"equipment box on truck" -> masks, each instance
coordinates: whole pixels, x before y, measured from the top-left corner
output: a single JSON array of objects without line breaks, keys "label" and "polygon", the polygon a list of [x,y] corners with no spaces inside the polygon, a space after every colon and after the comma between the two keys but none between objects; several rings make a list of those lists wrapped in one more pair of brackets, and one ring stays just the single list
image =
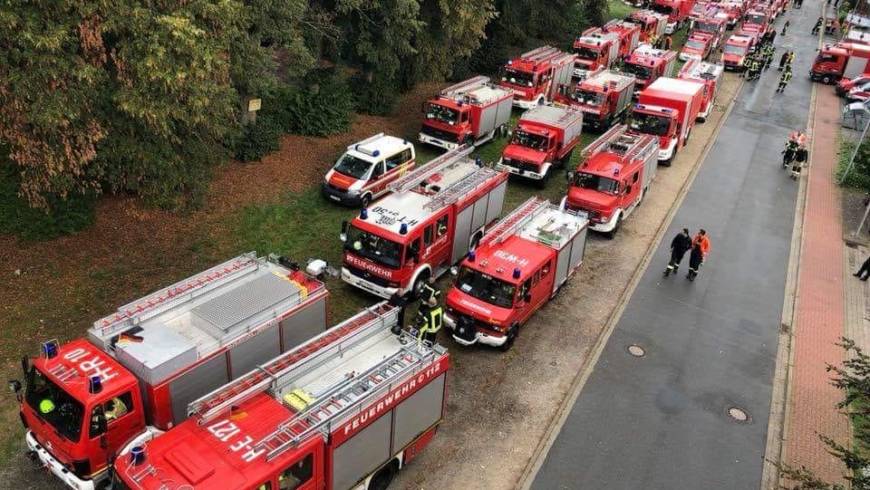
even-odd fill
[{"label": "equipment box on truck", "polygon": [[574,149],[580,141],[583,123],[583,112],[578,110],[548,106],[542,106],[525,112],[521,117],[509,143],[505,148],[496,168],[523,177],[539,181],[543,183],[550,174],[550,169],[554,164],[560,166],[570,161]]},{"label": "equipment box on truck", "polygon": [[701,122],[706,121],[712,111],[714,105],[717,92],[723,71],[722,65],[693,60],[684,65],[678,76],[678,79],[692,81],[703,85],[704,89],[703,98],[700,111],[696,119]]},{"label": "equipment box on truck", "polygon": [[449,356],[442,346],[418,340],[397,328],[398,309],[382,303],[366,310],[306,344],[267,363],[234,382],[192,404],[188,421],[121,456],[115,463],[115,475],[125,488],[145,490],[190,489],[251,490],[386,489],[397,471],[410,463],[434,437],[445,413]]},{"label": "equipment box on truck", "polygon": [[365,207],[372,201],[387,192],[390,183],[415,165],[415,149],[411,143],[402,139],[380,133],[358,143],[348,146],[346,151],[326,174],[321,192],[330,200],[348,205]]},{"label": "equipment box on truck", "polygon": [[583,162],[575,171],[568,174],[569,181],[567,194],[562,207],[585,212],[588,217],[591,229],[608,234],[612,238],[616,233],[621,223],[642,202],[657,172],[658,143],[655,137],[644,134],[632,134],[624,124],[613,128],[587,147],[583,153]]},{"label": "equipment box on truck", "polygon": [[479,247],[469,254],[456,271],[457,277],[446,297],[445,325],[453,331],[453,339],[462,345],[483,344],[508,349],[512,346],[523,324],[555,295],[582,262],[586,245],[587,221],[585,217],[533,197],[502,220],[481,242]]},{"label": "equipment box on truck", "polygon": [[694,82],[669,78],[660,78],[640,93],[639,100],[633,111],[631,127],[633,131],[658,137],[660,143],[659,160],[668,166],[678,149],[686,144],[699,113],[704,97],[704,86]]},{"label": "equipment box on truck", "polygon": [[341,279],[348,283],[384,299],[397,295],[416,294],[427,280],[438,277],[459,261],[484,233],[484,228],[501,214],[507,183],[507,174],[485,166],[469,158],[472,148],[463,147],[441,156],[405,175],[392,184],[392,194],[377,202],[369,209],[363,209],[349,224],[344,222],[342,236],[344,252]]},{"label": "equipment box on truck", "polygon": [[96,322],[88,332],[88,340],[80,339],[60,346],[54,341],[44,343],[42,356],[24,364],[26,387],[20,409],[29,450],[53,473],[72,489],[94,489],[106,484],[108,461],[122,448],[145,440],[184,421],[188,402],[248,372],[258,364],[296,346],[326,329],[326,291],[323,284],[305,275],[287,260],[273,261],[249,253],[236,258],[119,308],[117,312]]},{"label": "equipment box on truck", "polygon": [[419,141],[448,150],[452,150],[466,144],[477,145],[487,142],[499,133],[504,132],[511,116],[513,97],[513,92],[490,83],[490,78],[478,76],[444,89],[437,97],[424,104],[424,120],[419,136]]},{"label": "equipment box on truck", "polygon": [[569,83],[574,69],[575,55],[563,52],[556,48],[548,46],[544,46],[523,54],[518,58],[510,60],[502,70],[500,85],[512,91],[514,95],[513,105],[522,109],[528,109],[552,100],[560,84]]},{"label": "equipment box on truck", "polygon": [[605,71],[581,82],[572,88],[564,86],[560,88],[560,93],[556,98],[556,103],[583,111],[584,115],[583,120],[585,125],[596,130],[607,130],[614,122],[624,118],[632,102],[635,81],[634,77],[620,74],[609,71]]}]

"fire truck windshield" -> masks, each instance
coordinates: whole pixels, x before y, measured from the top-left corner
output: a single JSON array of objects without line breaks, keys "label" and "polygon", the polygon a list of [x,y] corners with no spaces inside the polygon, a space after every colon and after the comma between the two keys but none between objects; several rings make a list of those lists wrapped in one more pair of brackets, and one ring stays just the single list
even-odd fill
[{"label": "fire truck windshield", "polygon": [[725,46],[724,51],[725,54],[741,56],[746,54],[746,48],[743,46],[729,44]]},{"label": "fire truck windshield", "polygon": [[699,50],[703,50],[704,48],[704,44],[702,41],[695,39],[690,39],[686,41],[685,46],[692,49]]},{"label": "fire truck windshield", "polygon": [[342,174],[358,179],[366,177],[373,163],[345,153],[337,163],[334,170]]},{"label": "fire truck windshield", "polygon": [[574,47],[574,53],[577,54],[580,59],[593,61],[598,59],[599,52],[588,47],[584,47]]},{"label": "fire truck windshield", "polygon": [[718,28],[717,24],[710,22],[704,22],[698,21],[695,26],[696,30],[707,33],[711,33],[714,34],[718,32]]},{"label": "fire truck windshield", "polygon": [[521,146],[537,150],[545,150],[547,146],[547,138],[543,136],[530,133],[518,129],[513,133],[512,143]]},{"label": "fire truck windshield", "polygon": [[461,291],[480,300],[499,307],[508,308],[512,307],[515,294],[515,286],[473,269],[463,267],[458,276],[456,284]]},{"label": "fire truck windshield", "polygon": [[651,70],[647,67],[639,64],[629,63],[624,64],[624,71],[635,76],[636,78],[644,80],[651,78]]},{"label": "fire truck windshield", "polygon": [[79,440],[81,433],[84,410],[82,403],[77,400],[42,374],[42,373],[32,366],[26,376],[26,402],[38,416],[52,426],[60,435],[69,440],[75,442]]},{"label": "fire truck windshield", "polygon": [[573,94],[572,98],[579,103],[594,106],[598,106],[604,103],[604,98],[603,94],[585,90],[578,90]]},{"label": "fire truck windshield", "polygon": [[641,133],[659,136],[663,136],[667,134],[670,127],[670,120],[667,116],[643,113],[635,113],[632,118],[631,128]]},{"label": "fire truck windshield", "polygon": [[580,172],[575,176],[575,184],[579,187],[585,189],[589,189],[604,193],[617,194],[619,190],[619,185],[618,181],[608,178],[596,175]]},{"label": "fire truck windshield", "polygon": [[402,246],[397,243],[359,229],[353,226],[349,226],[347,234],[347,238],[345,242],[345,249],[392,268],[397,268],[401,265]]},{"label": "fire truck windshield", "polygon": [[452,125],[456,123],[459,115],[457,111],[438,104],[428,104],[426,112],[426,119],[434,119],[444,123]]},{"label": "fire truck windshield", "polygon": [[761,14],[749,14],[747,17],[747,24],[756,25],[762,25],[765,20],[765,16]]},{"label": "fire truck windshield", "polygon": [[515,85],[533,87],[534,74],[507,68],[501,80]]}]

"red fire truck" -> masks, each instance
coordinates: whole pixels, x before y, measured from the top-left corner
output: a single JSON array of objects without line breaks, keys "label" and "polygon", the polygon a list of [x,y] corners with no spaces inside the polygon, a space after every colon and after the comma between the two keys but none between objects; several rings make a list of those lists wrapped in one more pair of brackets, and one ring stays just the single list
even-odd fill
[{"label": "red fire truck", "polygon": [[690,36],[697,34],[709,35],[712,39],[711,44],[711,49],[718,48],[725,34],[727,23],[727,16],[720,16],[719,13],[714,13],[713,15],[701,17],[694,20]]},{"label": "red fire truck", "polygon": [[605,130],[612,126],[614,122],[624,118],[631,104],[634,91],[635,78],[609,71],[604,71],[572,87],[562,86],[555,102],[584,111],[583,123],[596,130]]},{"label": "red fire truck", "polygon": [[759,37],[767,32],[769,28],[771,20],[771,14],[765,9],[750,9],[745,15],[740,29],[745,32],[752,31],[759,33]]},{"label": "red fire truck", "polygon": [[632,75],[636,78],[635,95],[660,77],[668,77],[672,76],[676,65],[677,53],[673,51],[669,50],[654,49],[648,45],[640,45],[631,55],[626,61],[624,65],[624,71]]},{"label": "red fire truck", "polygon": [[618,125],[611,129],[583,150],[584,162],[576,171],[568,174],[568,192],[561,205],[568,209],[583,211],[587,214],[591,229],[606,234],[611,238],[615,236],[623,220],[628,217],[644,198],[656,174],[658,145],[656,138],[650,135],[631,133],[626,125]]},{"label": "red fire truck", "polygon": [[637,47],[640,41],[640,26],[631,22],[613,19],[600,28],[601,32],[606,33],[612,33],[618,35],[618,58],[624,58],[630,55]]},{"label": "red fire truck", "polygon": [[688,37],[684,45],[679,54],[680,61],[698,60],[702,60],[707,58],[713,48],[713,37],[708,34],[700,32],[693,32]]},{"label": "red fire truck", "polygon": [[668,16],[668,23],[664,33],[668,34],[672,34],[677,31],[680,27],[688,18],[694,5],[694,0],[652,0],[651,9],[657,12]]},{"label": "red fire truck", "polygon": [[838,81],[842,77],[851,78],[870,71],[870,46],[862,44],[846,43],[841,43],[834,45],[826,45],[822,47],[813,63],[810,74],[812,80],[828,84]]},{"label": "red fire truck", "polygon": [[679,79],[696,82],[704,86],[703,97],[700,111],[697,117],[697,121],[705,122],[715,104],[715,99],[721,78],[724,71],[722,65],[715,64],[696,60],[691,60],[684,65],[678,76]]},{"label": "red fire truck", "polygon": [[439,96],[424,104],[424,119],[418,141],[451,150],[466,144],[479,145],[492,139],[496,134],[505,132],[512,110],[513,92],[491,83],[488,77],[478,76],[447,88],[440,92]]},{"label": "red fire truck", "polygon": [[526,109],[551,101],[556,92],[559,85],[570,82],[575,62],[575,55],[563,52],[556,48],[548,46],[544,46],[523,54],[518,58],[510,60],[502,70],[501,85],[511,90],[514,94],[513,106]]},{"label": "red fire truck", "polygon": [[345,282],[383,298],[390,298],[394,293],[415,295],[427,279],[439,277],[466,254],[483,234],[484,228],[501,214],[507,183],[508,175],[468,158],[473,148],[463,147],[447,153],[405,175],[391,185],[392,193],[363,211],[349,223],[343,222],[341,235],[344,251],[341,277]]},{"label": "red fire truck", "polygon": [[628,21],[639,25],[641,29],[640,33],[639,42],[642,43],[652,44],[662,38],[665,33],[667,22],[667,16],[655,12],[651,10],[646,9],[644,10],[637,10],[629,14]]},{"label": "red fire truck", "polygon": [[533,197],[506,217],[483,239],[478,247],[453,271],[457,277],[446,298],[445,326],[453,330],[453,339],[465,346],[479,343],[507,350],[512,346],[522,325],[557,293],[582,262],[586,244],[587,218]]},{"label": "red fire truck", "polygon": [[266,363],[233,382],[189,405],[190,419],[162,435],[131,450],[117,459],[114,472],[120,488],[142,490],[178,490],[195,489],[247,490],[386,489],[397,471],[411,463],[434,437],[445,413],[449,356],[442,346],[420,341],[397,328],[398,309],[381,303],[364,311],[305,344]]},{"label": "red fire truck", "polygon": [[737,71],[741,71],[745,69],[744,65],[747,57],[754,45],[755,41],[753,37],[734,34],[729,37],[725,44],[721,59],[724,68]]},{"label": "red fire truck", "polygon": [[582,35],[576,38],[573,45],[573,51],[576,56],[575,66],[573,72],[573,77],[581,81],[609,68],[619,59],[619,36],[615,33],[604,33],[599,30],[594,35]]},{"label": "red fire truck", "polygon": [[95,322],[85,338],[60,345],[54,340],[43,344],[41,357],[23,361],[26,388],[21,393],[19,381],[12,382],[19,394],[21,419],[25,426],[27,448],[41,463],[68,486],[77,489],[102,488],[108,481],[107,463],[122,447],[139,444],[187,419],[187,403],[250,371],[252,367],[325,331],[327,292],[323,284],[305,275],[285,260],[258,258],[250,252],[119,308],[117,312]]},{"label": "red fire truck", "polygon": [[578,110],[551,106],[541,106],[524,113],[519,120],[509,143],[504,149],[496,168],[523,177],[538,181],[543,185],[551,174],[550,169],[554,164],[560,166],[570,161],[574,149],[580,141],[583,123],[583,112]]},{"label": "red fire truck", "polygon": [[669,78],[660,78],[641,93],[632,115],[631,127],[633,131],[658,137],[660,144],[659,159],[665,166],[669,166],[678,149],[686,144],[699,113],[704,97],[704,86],[694,82]]}]

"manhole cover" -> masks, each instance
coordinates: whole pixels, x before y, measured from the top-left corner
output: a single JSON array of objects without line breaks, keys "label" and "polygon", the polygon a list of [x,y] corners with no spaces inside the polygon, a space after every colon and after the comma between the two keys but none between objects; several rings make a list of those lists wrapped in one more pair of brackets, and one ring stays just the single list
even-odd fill
[{"label": "manhole cover", "polygon": [[629,353],[633,356],[638,357],[642,357],[645,355],[645,351],[641,346],[634,344],[630,345],[629,345],[627,349]]},{"label": "manhole cover", "polygon": [[730,407],[727,412],[729,416],[733,419],[738,422],[748,422],[750,418],[748,413],[744,410],[740,408],[736,407]]}]

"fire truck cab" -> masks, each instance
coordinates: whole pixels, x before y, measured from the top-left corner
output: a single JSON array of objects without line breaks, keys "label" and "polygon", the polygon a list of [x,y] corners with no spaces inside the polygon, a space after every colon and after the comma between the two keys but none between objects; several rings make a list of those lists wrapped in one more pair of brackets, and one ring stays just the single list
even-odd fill
[{"label": "fire truck cab", "polygon": [[576,56],[575,66],[573,72],[573,77],[581,81],[609,68],[616,62],[619,52],[619,36],[615,33],[603,33],[598,27],[593,36],[585,34],[576,38],[573,45],[573,51]]},{"label": "fire truck cab", "polygon": [[232,490],[303,490],[386,489],[397,471],[409,464],[433,438],[445,414],[449,354],[442,346],[420,341],[398,328],[398,308],[382,303],[365,310],[292,351],[264,363],[245,376],[189,404],[190,419],[162,435],[131,449],[115,461],[115,478],[122,489],[157,490],[211,489]]},{"label": "fire truck cab", "polygon": [[692,31],[690,35],[698,33],[702,33],[708,35],[712,38],[711,46],[711,50],[719,47],[719,45],[725,33],[727,24],[727,16],[719,13],[713,15],[699,18],[694,21]]},{"label": "fire truck cab", "polygon": [[660,14],[648,9],[633,11],[626,20],[639,25],[640,29],[639,43],[644,43],[653,44],[664,35],[667,22],[667,16]]},{"label": "fire truck cab", "polygon": [[413,144],[403,139],[380,133],[347,147],[346,151],[326,174],[322,188],[322,192],[329,200],[348,205],[365,207],[375,199],[388,192],[389,183],[393,181],[415,165],[415,150]]},{"label": "fire truck cab", "polygon": [[614,122],[624,118],[631,104],[634,91],[634,77],[609,71],[604,71],[572,87],[562,87],[556,99],[557,103],[584,111],[583,124],[597,130],[605,130],[612,126]]},{"label": "fire truck cab", "polygon": [[851,78],[870,71],[870,46],[862,44],[844,43],[833,45],[826,45],[821,48],[813,63],[810,74],[811,79],[827,84],[838,81],[842,77]]},{"label": "fire truck cab", "polygon": [[324,331],[327,293],[322,283],[281,262],[246,254],[119,308],[117,312],[94,323],[85,338],[61,345],[54,341],[43,343],[41,357],[23,361],[25,385],[19,413],[27,431],[25,437],[29,451],[67,486],[77,489],[102,488],[108,481],[107,464],[120,449],[146,441],[186,419],[188,402],[247,372],[257,364]]},{"label": "fire truck cab", "polygon": [[713,37],[709,34],[701,32],[694,32],[689,35],[679,55],[680,61],[698,60],[702,60],[707,58],[713,48]]},{"label": "fire truck cab", "polygon": [[754,31],[760,34],[758,36],[765,34],[769,28],[771,20],[771,13],[766,9],[750,9],[745,15],[741,30],[746,31]]},{"label": "fire truck cab", "polygon": [[634,76],[636,80],[635,89],[635,97],[642,90],[660,77],[671,77],[676,65],[677,54],[673,51],[669,50],[655,49],[648,45],[640,45],[626,61],[624,65],[624,71]]},{"label": "fire truck cab", "polygon": [[513,105],[522,109],[528,109],[552,100],[559,84],[568,83],[571,78],[575,61],[575,56],[550,46],[544,46],[523,54],[518,58],[510,60],[502,70],[500,85],[509,89],[514,93]]},{"label": "fire truck cab", "polygon": [[722,55],[722,63],[725,69],[736,70],[743,70],[746,58],[754,45],[754,38],[747,36],[733,34],[726,41]]},{"label": "fire truck cab", "polygon": [[341,236],[344,252],[341,277],[345,282],[382,298],[417,293],[425,281],[439,277],[464,256],[484,234],[484,228],[501,214],[507,183],[507,174],[482,165],[468,157],[474,148],[464,147],[444,154],[398,179],[391,186],[392,194],[364,209],[349,223],[343,222]]},{"label": "fire truck cab", "polygon": [[446,298],[445,326],[453,330],[454,341],[466,346],[478,343],[508,350],[519,334],[519,328],[559,290],[582,262],[585,250],[587,221],[585,217],[533,197],[499,222],[474,251],[470,252],[458,268],[454,268],[456,279]]},{"label": "fire truck cab", "polygon": [[602,33],[613,33],[618,35],[618,57],[621,58],[627,57],[638,45],[640,41],[640,26],[636,23],[614,19],[601,26]]}]

